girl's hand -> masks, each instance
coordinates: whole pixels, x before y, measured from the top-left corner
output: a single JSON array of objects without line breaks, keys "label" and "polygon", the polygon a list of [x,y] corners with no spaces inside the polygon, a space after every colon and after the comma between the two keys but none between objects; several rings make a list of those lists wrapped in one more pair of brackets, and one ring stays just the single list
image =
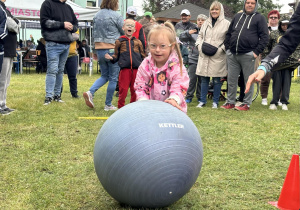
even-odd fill
[{"label": "girl's hand", "polygon": [[170,104],[182,111],[182,109],[174,99],[166,99],[165,102]]}]

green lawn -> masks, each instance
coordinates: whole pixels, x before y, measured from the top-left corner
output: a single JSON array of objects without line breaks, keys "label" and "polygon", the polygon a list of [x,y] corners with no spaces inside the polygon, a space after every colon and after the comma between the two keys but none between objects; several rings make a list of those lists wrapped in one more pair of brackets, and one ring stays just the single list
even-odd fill
[{"label": "green lawn", "polygon": [[[66,103],[52,103],[47,106],[43,106],[44,96],[45,74],[36,74],[32,70],[31,74],[13,74],[8,91],[7,105],[18,110],[8,116],[0,116],[0,209],[124,209],[118,203],[105,192],[97,178],[93,164],[93,147],[98,133],[105,120],[82,120],[78,117],[109,117],[112,113],[103,111],[106,91],[106,86],[96,92],[94,102],[96,107],[93,111],[85,105],[83,98],[73,100],[69,91],[68,78],[64,76],[64,87],[62,98]],[[299,113],[300,103],[300,83],[293,82],[291,89],[289,111],[272,111],[260,104],[260,96],[252,105],[249,112],[240,112],[232,110],[211,109],[211,99],[204,109],[195,108],[197,104],[195,100],[189,105],[188,114],[198,128],[203,141],[204,153],[203,165],[198,180],[188,193],[181,199],[166,209],[275,209],[267,201],[277,201],[281,190],[292,155],[299,152],[300,144],[300,117]],[[80,97],[100,75],[95,73],[90,77],[86,72],[78,76],[78,88]],[[117,105],[117,100],[115,96],[112,104]]]}]

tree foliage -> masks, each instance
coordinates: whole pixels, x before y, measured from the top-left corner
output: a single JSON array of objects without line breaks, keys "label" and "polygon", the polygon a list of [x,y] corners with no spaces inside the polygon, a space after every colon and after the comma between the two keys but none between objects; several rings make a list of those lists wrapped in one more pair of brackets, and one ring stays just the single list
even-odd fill
[{"label": "tree foliage", "polygon": [[[143,7],[144,11],[150,11],[154,14],[161,11],[168,9],[175,6],[180,5],[187,3],[191,3],[204,8],[209,9],[209,8],[211,4],[214,0],[144,0]],[[243,9],[244,1],[245,0],[220,0],[224,7],[225,16],[229,17],[233,17],[236,13]],[[265,16],[267,16],[268,12],[274,9],[278,9],[279,10],[282,6],[283,5],[275,4],[271,1],[273,0],[260,0],[259,3],[259,7],[258,11],[264,15]]]}]

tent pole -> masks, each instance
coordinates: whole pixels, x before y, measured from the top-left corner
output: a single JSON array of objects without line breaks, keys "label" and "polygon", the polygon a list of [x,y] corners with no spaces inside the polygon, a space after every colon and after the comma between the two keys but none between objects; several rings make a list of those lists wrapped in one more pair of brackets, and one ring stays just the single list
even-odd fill
[{"label": "tent pole", "polygon": [[91,35],[91,25],[89,28],[90,33],[89,34],[90,41],[89,39],[90,49],[90,64],[89,69],[90,71],[89,76],[93,75],[92,74],[93,66],[93,55],[92,50]]}]

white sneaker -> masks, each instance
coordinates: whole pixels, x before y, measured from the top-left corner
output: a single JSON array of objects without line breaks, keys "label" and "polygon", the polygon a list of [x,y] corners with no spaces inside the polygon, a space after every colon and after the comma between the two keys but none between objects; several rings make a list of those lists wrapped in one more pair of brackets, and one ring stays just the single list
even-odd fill
[{"label": "white sneaker", "polygon": [[282,104],[279,99],[278,104],[278,106],[282,106]]},{"label": "white sneaker", "polygon": [[86,105],[91,108],[94,108],[93,99],[93,97],[90,91],[85,92],[83,93],[83,97],[85,100]]},{"label": "white sneaker", "polygon": [[282,110],[283,110],[287,111],[288,109],[287,105],[286,104],[282,104]]},{"label": "white sneaker", "polygon": [[202,107],[206,105],[202,102],[198,102],[200,103],[195,107],[200,108],[204,108]]},{"label": "white sneaker", "polygon": [[261,104],[266,106],[267,104],[268,106],[267,98],[262,98],[262,100]]},{"label": "white sneaker", "polygon": [[274,104],[270,104],[269,109],[272,110],[277,110],[277,106]]},{"label": "white sneaker", "polygon": [[218,108],[218,104],[213,102],[212,107],[213,109],[217,109]]},{"label": "white sneaker", "polygon": [[107,111],[114,111],[118,109],[118,108],[112,105],[109,106],[107,105],[106,104],[104,110]]}]

